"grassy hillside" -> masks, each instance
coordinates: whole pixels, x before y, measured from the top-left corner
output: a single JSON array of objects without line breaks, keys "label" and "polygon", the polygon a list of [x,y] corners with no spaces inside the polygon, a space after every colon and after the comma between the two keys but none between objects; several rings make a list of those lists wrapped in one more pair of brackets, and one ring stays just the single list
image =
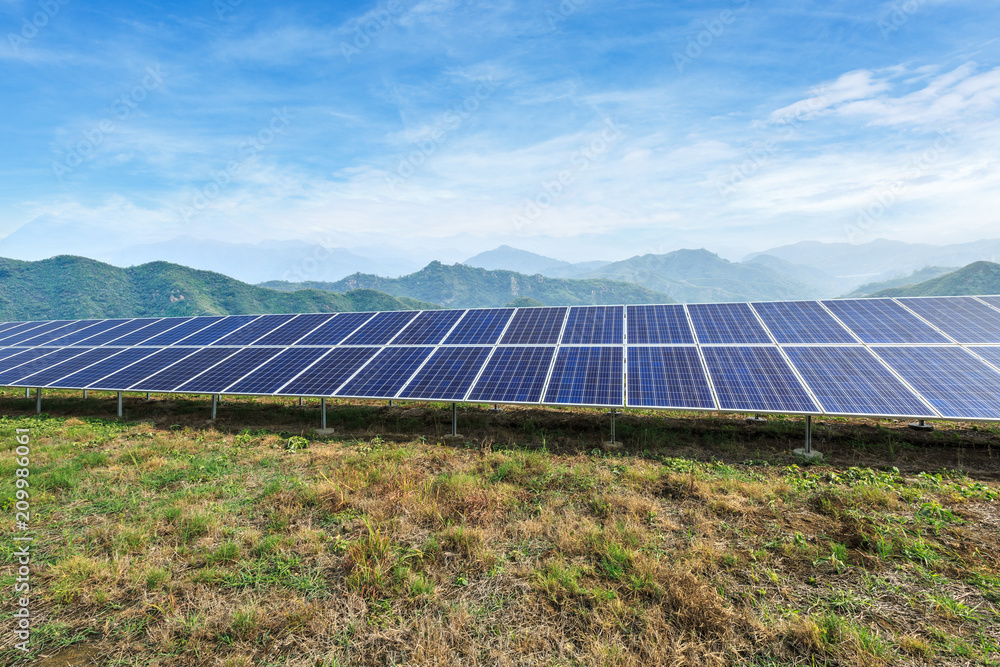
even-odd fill
[{"label": "grassy hillside", "polygon": [[886,289],[875,292],[869,296],[948,296],[971,295],[989,295],[1000,294],[1000,264],[984,261],[979,261],[947,274],[910,286]]},{"label": "grassy hillside", "polygon": [[305,290],[292,293],[283,293],[247,284],[213,272],[197,270],[164,262],[154,262],[125,269],[82,257],[60,256],[45,260],[32,262],[0,258],[0,320],[61,319],[308,312],[334,312],[368,310],[406,310],[422,305],[412,300],[403,300],[372,290],[358,290],[348,294],[334,294],[319,290]]},{"label": "grassy hillside", "polygon": [[394,279],[365,274],[355,274],[335,283],[307,282],[303,283],[271,282],[261,283],[262,287],[289,291],[311,288],[340,292],[362,288],[375,289],[400,297],[409,297],[451,308],[482,307],[500,307],[519,297],[527,297],[545,305],[584,305],[660,303],[672,303],[670,296],[632,284],[604,279],[575,280],[550,278],[539,275],[531,276],[503,270],[489,270],[458,264],[448,266],[436,261],[416,273]]}]

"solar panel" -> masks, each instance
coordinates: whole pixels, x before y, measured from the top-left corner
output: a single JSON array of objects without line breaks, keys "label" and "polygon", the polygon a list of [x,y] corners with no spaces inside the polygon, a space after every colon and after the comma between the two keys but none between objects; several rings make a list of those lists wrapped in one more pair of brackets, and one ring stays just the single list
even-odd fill
[{"label": "solar panel", "polygon": [[160,334],[179,326],[191,320],[191,318],[178,318],[175,317],[156,320],[136,320],[136,322],[146,322],[146,326],[124,334],[117,338],[113,338],[102,344],[117,346],[130,346],[138,344],[155,337]]},{"label": "solar panel", "polygon": [[267,348],[243,348],[210,369],[177,387],[173,390],[182,393],[221,393],[229,387],[283,351],[283,348]]},{"label": "solar panel", "polygon": [[703,344],[767,344],[772,342],[767,333],[761,325],[748,304],[744,303],[720,303],[718,304],[692,304],[687,306],[699,342]]},{"label": "solar panel", "polygon": [[702,351],[708,368],[711,381],[715,388],[721,409],[726,410],[754,412],[795,412],[818,413],[819,409],[811,399],[806,390],[775,347],[703,347]]},{"label": "solar panel", "polygon": [[623,341],[624,315],[624,306],[575,306],[570,309],[565,329],[561,343],[565,345],[622,345]]},{"label": "solar panel", "polygon": [[16,381],[79,355],[84,350],[76,348],[42,348],[27,351],[34,354],[34,358],[26,357],[11,357],[6,360],[15,359],[24,360],[24,363],[0,372],[0,386],[24,386]]},{"label": "solar panel", "polygon": [[342,313],[321,325],[306,336],[296,342],[296,345],[336,345],[375,316],[373,313]]},{"label": "solar panel", "polygon": [[217,322],[178,341],[175,345],[186,346],[208,345],[258,319],[257,315],[248,315],[244,316],[228,316]]},{"label": "solar panel", "polygon": [[334,349],[327,355],[304,371],[288,384],[281,388],[281,393],[302,396],[329,396],[360,368],[379,352],[379,348],[369,347],[346,347]]},{"label": "solar panel", "polygon": [[545,347],[497,347],[467,398],[470,401],[518,403],[539,403],[555,349],[552,345]]},{"label": "solar panel", "polygon": [[53,323],[49,322],[32,321],[32,322],[17,323],[0,333],[0,344],[5,346],[14,344],[15,341],[20,339],[20,334],[24,334],[31,330]]},{"label": "solar panel", "polygon": [[131,321],[130,319],[113,319],[109,320],[98,321],[87,327],[76,330],[71,332],[66,329],[67,333],[51,340],[48,345],[69,346],[83,342],[84,346],[93,346],[83,341],[99,334],[114,330]]},{"label": "solar panel", "polygon": [[347,345],[384,345],[397,335],[403,327],[416,317],[418,313],[414,311],[393,311],[378,313],[354,333],[342,342]]},{"label": "solar panel", "polygon": [[994,366],[1000,369],[1000,347],[975,346],[968,348],[975,354]]},{"label": "solar panel", "polygon": [[321,357],[330,351],[326,348],[289,348],[255,370],[252,374],[244,377],[225,389],[225,393],[236,394],[274,394],[299,373]]},{"label": "solar panel", "polygon": [[774,338],[780,344],[806,344],[810,343],[841,344],[852,344],[858,341],[834,317],[816,301],[793,301],[791,302],[763,302],[751,304]]},{"label": "solar panel", "polygon": [[236,353],[233,348],[218,347],[214,348],[203,348],[162,370],[131,385],[128,389],[134,391],[170,391],[190,379],[200,374],[224,359]]},{"label": "solar panel", "polygon": [[264,315],[227,335],[226,335],[210,344],[215,345],[240,346],[250,345],[260,338],[271,333],[294,318],[295,314],[282,314],[280,315]]},{"label": "solar panel", "polygon": [[929,347],[907,346],[903,347],[880,347],[875,349],[876,354],[884,360],[912,386],[944,417],[974,419],[1000,419],[1000,373],[960,347]]},{"label": "solar panel", "polygon": [[336,392],[335,396],[366,398],[383,398],[394,397],[413,375],[416,370],[434,349],[427,347],[400,347],[398,348],[384,348],[365,366]]},{"label": "solar panel", "polygon": [[472,345],[485,344],[492,345],[496,343],[514,312],[513,308],[498,308],[496,309],[482,309],[468,310],[455,328],[445,339],[444,344],[451,345]]},{"label": "solar panel", "polygon": [[53,365],[29,376],[20,379],[15,386],[43,387],[54,381],[59,379],[118,353],[121,350],[114,348],[101,348],[87,349],[78,349],[81,354],[61,363]]},{"label": "solar panel", "polygon": [[160,334],[152,336],[134,344],[154,347],[171,345],[181,340],[222,320],[223,318],[219,316],[206,316],[202,317],[197,317],[182,322],[178,325],[167,330]]},{"label": "solar panel", "polygon": [[[68,370],[65,376],[49,382],[46,387],[71,389],[88,387],[92,383],[112,374],[133,363],[158,352],[163,348],[127,348],[108,358],[95,363],[78,371],[72,371]],[[118,387],[114,389],[124,389],[124,387]]]},{"label": "solar panel", "polygon": [[284,346],[293,344],[321,325],[333,318],[335,314],[305,314],[299,316],[276,330],[257,340],[253,345],[271,345]]},{"label": "solar panel", "polygon": [[827,414],[864,415],[892,417],[900,416],[913,417],[936,417],[934,413],[866,348],[859,346],[846,347],[788,347],[785,351]]},{"label": "solar panel", "polygon": [[546,392],[544,402],[551,404],[588,405],[603,406],[622,406],[624,402],[623,381],[623,348],[619,346],[562,347],[558,351]]},{"label": "solar panel", "polygon": [[392,345],[435,345],[440,343],[465,312],[461,310],[435,310],[421,312],[401,333],[392,340]]},{"label": "solar panel", "polygon": [[692,344],[696,343],[683,305],[642,305],[640,306],[628,306],[627,312],[628,324],[627,330],[629,344],[649,344],[672,345]]},{"label": "solar panel", "polygon": [[[131,320],[112,328],[99,332],[95,332],[88,336],[69,344],[89,347],[95,347],[121,338],[129,334],[148,327],[152,324],[159,321],[156,317]],[[59,340],[58,343],[63,344],[63,340]],[[86,332],[90,333],[91,329]]]},{"label": "solar panel", "polygon": [[523,308],[516,311],[500,342],[505,345],[519,344],[540,345],[554,344],[558,343],[567,308],[558,308]]},{"label": "solar panel", "polygon": [[821,301],[827,308],[865,343],[949,343],[949,340],[891,299],[843,299]]},{"label": "solar panel", "polygon": [[32,346],[41,345],[72,332],[89,327],[97,323],[97,320],[81,320],[72,322],[60,322],[58,326],[44,327],[32,330],[17,338],[17,342],[7,341],[8,345]]},{"label": "solar panel", "polygon": [[629,346],[627,362],[628,391],[627,398],[629,407],[645,407],[695,409],[713,409],[717,408],[698,350],[694,347],[637,347]]},{"label": "solar panel", "polygon": [[14,355],[23,353],[27,348],[4,348],[0,350],[0,360],[6,359],[6,358]]},{"label": "solar panel", "polygon": [[906,307],[915,312],[934,326],[959,343],[1000,343],[1000,312],[971,297],[947,297],[943,298],[924,297],[920,298],[901,298],[897,300]]},{"label": "solar panel", "polygon": [[399,394],[400,398],[446,401],[462,401],[492,350],[488,347],[462,347],[456,346],[438,348],[426,363]]},{"label": "solar panel", "polygon": [[103,378],[96,380],[87,386],[87,388],[112,390],[121,390],[130,387],[145,378],[158,372],[184,358],[196,352],[193,348],[165,348]]},{"label": "solar panel", "polygon": [[22,348],[15,353],[0,360],[0,373],[4,373],[25,363],[39,358],[54,352],[56,348]]},{"label": "solar panel", "polygon": [[977,298],[995,308],[1000,309],[1000,296],[981,296]]}]

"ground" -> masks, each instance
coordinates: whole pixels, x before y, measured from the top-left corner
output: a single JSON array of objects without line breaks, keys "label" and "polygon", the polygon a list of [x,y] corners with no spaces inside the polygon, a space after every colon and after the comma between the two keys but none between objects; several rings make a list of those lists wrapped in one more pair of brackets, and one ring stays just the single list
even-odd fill
[{"label": "ground", "polygon": [[[769,416],[767,424],[747,424],[742,416],[631,411],[617,419],[618,446],[608,446],[609,416],[599,410],[461,406],[458,438],[450,438],[450,405],[330,402],[328,423],[335,433],[318,438],[318,401],[226,398],[214,423],[205,396],[128,396],[124,420],[115,419],[113,393],[46,392],[41,416],[19,390],[0,394],[0,502],[13,527],[18,475],[16,429],[30,429],[29,498],[30,503],[32,632],[28,656],[13,648],[14,594],[0,608],[3,664],[314,665],[1000,665],[1000,427],[989,425],[935,423],[935,431],[920,434],[895,421],[824,419],[814,427],[814,447],[827,455],[819,466],[797,460],[790,451],[802,442],[803,418]],[[2,586],[11,591],[16,577],[12,529],[3,543]]]}]

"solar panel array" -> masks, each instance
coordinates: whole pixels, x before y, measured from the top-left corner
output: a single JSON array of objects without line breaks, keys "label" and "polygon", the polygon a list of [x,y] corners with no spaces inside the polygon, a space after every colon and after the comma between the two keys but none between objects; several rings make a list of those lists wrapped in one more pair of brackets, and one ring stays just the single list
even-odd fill
[{"label": "solar panel array", "polygon": [[671,305],[596,306],[156,318],[0,323],[0,386],[219,394],[241,394],[533,404],[923,418],[1000,420],[1000,297],[929,297],[917,298]]}]

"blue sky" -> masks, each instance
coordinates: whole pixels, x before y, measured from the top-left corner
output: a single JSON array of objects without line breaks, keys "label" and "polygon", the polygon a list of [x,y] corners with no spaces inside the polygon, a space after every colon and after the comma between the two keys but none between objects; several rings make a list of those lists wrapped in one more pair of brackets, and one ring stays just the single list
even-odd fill
[{"label": "blue sky", "polygon": [[505,243],[566,260],[609,259],[702,246],[731,258],[799,240],[861,243],[882,237],[932,244],[1000,237],[1000,26],[995,3],[980,0],[655,2],[594,0],[465,2],[444,0],[320,3],[202,0],[198,2],[84,2],[80,0],[0,0],[0,95],[5,123],[0,184],[0,236],[39,220],[54,221],[99,244],[125,246],[187,235],[226,241],[295,240],[451,262]]}]

